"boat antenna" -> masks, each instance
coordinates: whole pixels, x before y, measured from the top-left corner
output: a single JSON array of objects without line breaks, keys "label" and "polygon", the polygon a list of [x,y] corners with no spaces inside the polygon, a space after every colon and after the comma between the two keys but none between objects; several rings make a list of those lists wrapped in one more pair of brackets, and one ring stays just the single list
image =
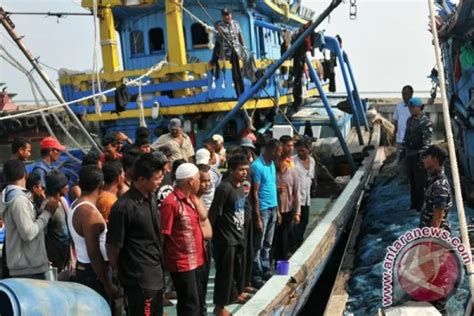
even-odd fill
[{"label": "boat antenna", "polygon": [[100,152],[101,152],[101,148],[97,143],[92,137],[79,119],[71,109],[66,103],[61,94],[57,89],[54,84],[43,70],[37,59],[33,57],[31,53],[21,41],[22,37],[19,37],[14,29],[15,25],[14,24],[3,9],[3,7],[0,7],[0,22],[3,26],[12,39],[14,41],[25,56],[53,94],[61,104],[64,104],[63,108],[66,112],[77,125],[84,134],[86,138],[93,148]]},{"label": "boat antenna", "polygon": [[[445,76],[443,71],[444,67],[441,57],[441,53],[438,35],[438,30],[436,24],[433,0],[428,0],[430,15],[431,30],[432,34],[439,79],[439,86],[441,94],[443,114],[446,136],[448,144],[448,148],[453,180],[456,206],[458,217],[461,236],[462,241],[467,250],[471,249],[464,206],[462,196],[456,152],[455,148],[448,102],[446,90]],[[471,295],[474,293],[474,272],[472,258],[466,265]]]}]

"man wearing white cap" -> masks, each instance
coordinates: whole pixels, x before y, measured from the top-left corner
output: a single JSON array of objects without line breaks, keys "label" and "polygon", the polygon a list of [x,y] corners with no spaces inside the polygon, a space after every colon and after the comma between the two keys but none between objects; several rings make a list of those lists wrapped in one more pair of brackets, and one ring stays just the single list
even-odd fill
[{"label": "man wearing white cap", "polygon": [[205,305],[206,271],[205,266],[206,260],[204,240],[212,237],[212,232],[204,205],[196,195],[200,187],[200,179],[199,169],[191,163],[183,163],[175,171],[176,185],[173,191],[161,203],[161,231],[164,237],[164,258],[165,270],[170,272],[178,296],[177,311],[178,315],[182,316],[195,315],[203,315]]},{"label": "man wearing white cap", "polygon": [[224,147],[224,139],[221,135],[217,134],[216,134],[212,136],[212,138],[216,143],[215,151],[219,156],[220,166],[222,166],[225,164],[226,156],[226,150]]},{"label": "man wearing white cap", "polygon": [[169,146],[171,153],[170,162],[172,162],[179,159],[183,159],[190,162],[195,153],[190,137],[184,133],[181,122],[178,118],[172,118],[169,123],[169,133],[162,135],[152,144],[152,148],[155,150],[163,146]]},{"label": "man wearing white cap", "polygon": [[218,169],[210,166],[210,153],[207,149],[203,148],[196,151],[196,164],[200,169],[209,171],[211,179],[211,187],[209,191],[202,195],[203,202],[208,210],[213,200],[215,188],[221,183],[222,176]]}]

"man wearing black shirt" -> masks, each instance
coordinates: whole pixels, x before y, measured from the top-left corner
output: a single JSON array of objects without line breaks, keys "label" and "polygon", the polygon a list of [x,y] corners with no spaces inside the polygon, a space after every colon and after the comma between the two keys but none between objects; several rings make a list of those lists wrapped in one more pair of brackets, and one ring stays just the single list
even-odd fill
[{"label": "man wearing black shirt", "polygon": [[242,291],[241,284],[243,265],[242,259],[245,245],[244,244],[245,238],[244,219],[245,213],[244,209],[245,203],[245,197],[242,183],[246,180],[249,170],[249,166],[247,158],[243,155],[239,155],[232,156],[228,162],[229,170],[229,177],[219,185],[216,190],[214,199],[210,207],[209,216],[213,230],[213,240],[214,256],[216,267],[216,271],[214,295],[214,300],[217,315],[230,315],[224,306],[230,304],[237,300],[242,303],[246,298],[238,296]]},{"label": "man wearing black shirt", "polygon": [[163,299],[164,279],[162,259],[162,240],[160,232],[160,216],[153,193],[157,190],[163,178],[163,164],[151,154],[144,154],[135,162],[133,176],[133,183],[129,191],[119,198],[112,209],[109,219],[107,238],[107,253],[114,272],[118,270],[118,274],[128,300],[127,315],[163,315]]}]

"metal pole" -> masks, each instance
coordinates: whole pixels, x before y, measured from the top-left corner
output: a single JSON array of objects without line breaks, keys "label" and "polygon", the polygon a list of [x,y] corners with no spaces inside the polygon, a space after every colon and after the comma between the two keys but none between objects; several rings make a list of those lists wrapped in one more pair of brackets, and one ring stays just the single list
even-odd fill
[{"label": "metal pole", "polygon": [[237,113],[246,102],[249,99],[264,86],[265,83],[284,62],[286,60],[293,55],[294,51],[301,45],[307,36],[314,32],[315,28],[319,26],[324,20],[343,0],[332,0],[331,4],[321,13],[318,17],[297,39],[281,57],[281,58],[269,67],[264,76],[260,79],[240,96],[237,103],[233,109],[227,113],[225,117],[210,131],[209,135],[213,135],[223,128],[223,127],[231,118],[237,114]]},{"label": "metal pole", "polygon": [[[449,115],[449,106],[446,91],[446,87],[443,63],[441,59],[441,53],[439,43],[438,32],[435,20],[435,14],[433,0],[428,0],[429,6],[431,27],[432,31],[437,66],[439,77],[439,85],[441,93],[442,101],[443,114],[446,136],[448,144],[450,162],[451,166],[455,197],[457,211],[462,241],[467,250],[471,249],[463,201],[459,176],[457,160],[451,123],[451,119]],[[471,257],[471,261],[466,265],[471,295],[471,304],[474,291],[474,271]]]},{"label": "metal pole", "polygon": [[339,64],[344,81],[347,93],[347,97],[350,105],[352,109],[356,126],[356,129],[360,145],[364,145],[363,135],[361,129],[361,121],[359,117],[359,112],[356,104],[353,97],[352,92],[351,86],[349,80],[346,69],[346,67],[338,40],[332,37],[326,36],[325,35],[324,39],[330,50],[336,53],[339,61]]},{"label": "metal pole", "polygon": [[[66,103],[57,89],[47,75],[43,70],[39,64],[29,51],[23,44],[20,37],[16,33],[14,29],[14,25],[12,21],[5,15],[5,12],[1,6],[0,9],[0,21],[8,33],[28,60],[51,91],[60,103]],[[101,152],[101,148],[99,146],[91,136],[87,130],[82,123],[68,105],[63,105],[64,109],[84,134],[89,142],[97,151]]]},{"label": "metal pole", "polygon": [[306,63],[308,67],[310,76],[312,80],[315,84],[318,90],[319,95],[326,110],[334,130],[342,148],[345,154],[346,158],[350,165],[352,170],[352,176],[356,171],[357,169],[352,156],[345,140],[338,126],[337,121],[330,105],[327,97],[324,91],[321,83],[308,55],[307,53],[306,58]]},{"label": "metal pole", "polygon": [[366,115],[366,110],[364,106],[360,97],[356,83],[355,77],[352,70],[352,67],[349,60],[347,53],[343,51],[343,57],[346,64],[353,88],[354,95],[353,96],[357,106],[358,106],[363,120],[364,126],[365,126],[367,131],[369,130],[369,127]]}]

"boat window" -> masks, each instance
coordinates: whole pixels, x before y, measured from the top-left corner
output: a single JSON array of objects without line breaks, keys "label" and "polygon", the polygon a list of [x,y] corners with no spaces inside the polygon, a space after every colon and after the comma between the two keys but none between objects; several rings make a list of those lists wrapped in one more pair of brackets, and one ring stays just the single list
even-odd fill
[{"label": "boat window", "polygon": [[264,31],[262,27],[257,27],[258,41],[259,58],[264,58],[266,57],[265,46],[265,35]]},{"label": "boat window", "polygon": [[164,36],[163,29],[161,28],[153,28],[149,30],[149,39],[150,53],[154,53],[163,51],[164,49]]},{"label": "boat window", "polygon": [[198,23],[194,23],[191,27],[192,43],[193,48],[208,48],[209,38],[205,28],[202,24]]},{"label": "boat window", "polygon": [[133,55],[144,54],[144,41],[143,32],[138,30],[137,30],[130,33],[130,38],[131,54]]}]

